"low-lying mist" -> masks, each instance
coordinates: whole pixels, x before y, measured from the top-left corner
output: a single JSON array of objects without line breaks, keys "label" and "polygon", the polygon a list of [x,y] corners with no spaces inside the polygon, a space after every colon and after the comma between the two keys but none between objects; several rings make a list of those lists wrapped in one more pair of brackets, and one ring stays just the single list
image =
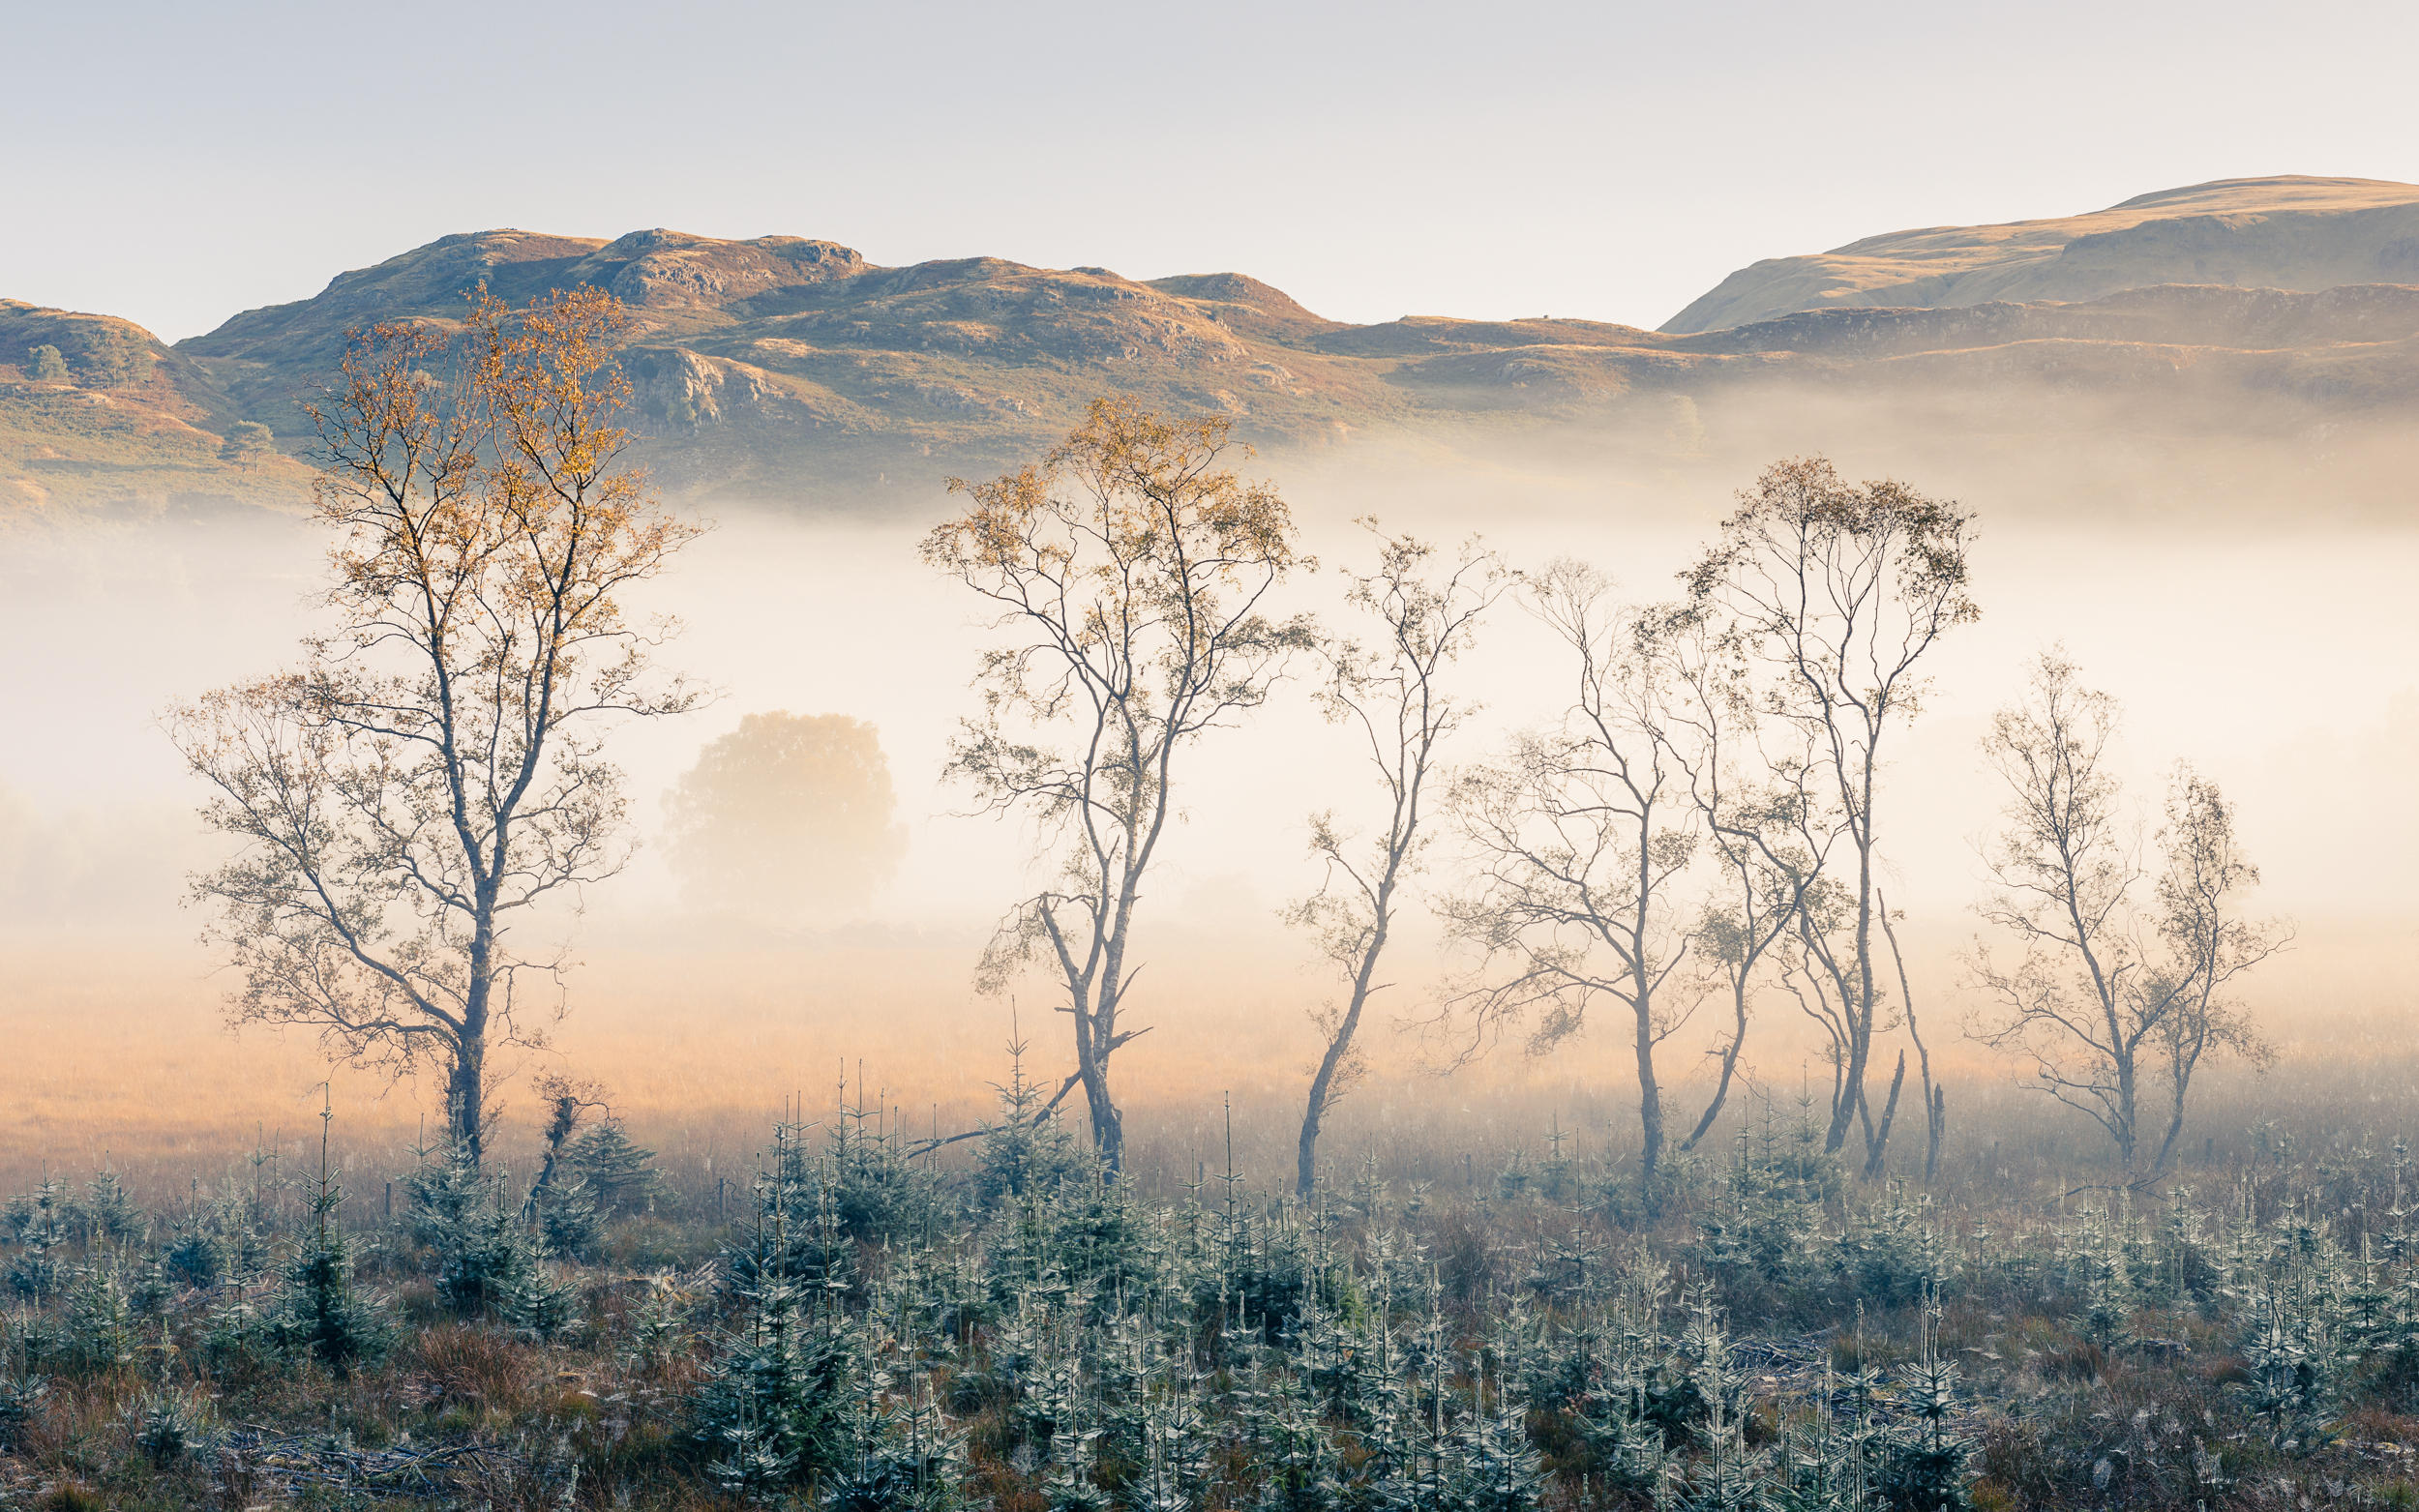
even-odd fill
[{"label": "low-lying mist", "polygon": [[[1973,997],[1959,957],[1981,929],[1978,846],[2003,801],[1978,747],[1991,712],[2019,694],[2029,662],[2054,642],[2125,707],[2121,767],[2148,829],[2171,763],[2184,758],[2225,786],[2263,879],[2253,909],[2293,921],[2295,948],[2253,977],[2244,996],[2292,1069],[2404,1020],[2419,887],[2419,802],[2407,779],[2419,736],[2419,530],[2380,503],[2408,494],[2384,466],[2402,445],[2379,430],[2214,445],[2225,465],[2169,466],[2192,449],[2105,427],[2056,443],[1932,426],[1893,439],[1850,405],[1763,399],[1671,410],[1667,435],[1609,461],[1557,442],[1430,452],[1358,444],[1245,462],[1279,482],[1323,564],[1365,565],[1374,544],[1358,518],[1449,544],[1475,533],[1523,570],[1566,556],[1596,564],[1635,603],[1662,600],[1761,462],[1830,429],[1843,475],[1892,475],[1979,513],[1974,589],[1984,616],[1941,646],[1920,719],[1895,741],[1881,845],[1917,994],[1958,1105],[2003,1094],[2012,1073],[1954,1033]],[[997,997],[974,991],[973,963],[1003,909],[1042,875],[1021,822],[977,815],[941,774],[986,629],[971,594],[917,561],[917,540],[951,505],[939,482],[801,516],[703,504],[714,529],[631,603],[680,621],[663,661],[714,686],[699,713],[626,726],[614,744],[643,845],[627,871],[528,929],[576,942],[553,1049],[521,1057],[520,1076],[555,1064],[606,1082],[634,1124],[669,1150],[704,1132],[735,1148],[791,1094],[819,1098],[857,1066],[918,1124],[965,1127],[1003,1075],[1013,1015],[1037,1074],[1063,1075],[1065,1026],[1042,979]],[[159,1162],[222,1157],[261,1126],[300,1126],[326,1072],[308,1039],[223,1029],[217,965],[181,901],[184,875],[220,854],[158,718],[170,702],[294,662],[328,543],[301,517],[263,513],[15,529],[0,537],[0,701],[12,738],[0,747],[1,1127],[16,1166],[101,1152]],[[1226,1093],[1270,1108],[1296,1101],[1317,1041],[1304,1017],[1334,991],[1279,908],[1319,887],[1307,816],[1371,815],[1375,793],[1348,734],[1321,719],[1303,672],[1268,708],[1201,746],[1138,925],[1144,968],[1129,1012],[1152,1030],[1120,1055],[1141,1159],[1176,1160]],[[663,798],[710,741],[764,711],[845,714],[877,727],[909,840],[895,876],[860,908],[771,925],[688,908],[663,853]],[[1414,1108],[1484,1119],[1507,1094],[1619,1131],[1634,1097],[1619,1034],[1584,1035],[1533,1063],[1514,1041],[1440,1089],[1425,1068],[1440,1047],[1392,1025],[1427,1015],[1451,960],[1418,906],[1369,1046],[1377,1072],[1341,1117],[1338,1139]],[[1515,595],[1500,604],[1452,681],[1486,705],[1448,756],[1470,762],[1561,713],[1572,694],[1570,656]],[[1745,1058],[1760,1087],[1794,1096],[1814,1047],[1785,993],[1765,993]],[[337,1078],[351,1127],[407,1136],[425,1112],[421,1092],[356,1072]],[[1719,1015],[1711,1006],[1665,1052],[1672,1098],[1693,1117]],[[1284,603],[1353,633],[1337,573],[1291,580]],[[1423,888],[1453,885],[1453,842],[1440,838]]]}]

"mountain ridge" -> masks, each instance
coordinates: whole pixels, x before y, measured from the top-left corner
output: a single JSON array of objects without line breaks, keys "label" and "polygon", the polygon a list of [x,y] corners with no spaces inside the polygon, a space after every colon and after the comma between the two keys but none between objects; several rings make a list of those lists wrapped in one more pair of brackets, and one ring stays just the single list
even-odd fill
[{"label": "mountain ridge", "polygon": [[2352,283],[2419,282],[2419,186],[2377,180],[2282,175],[2215,181],[2145,193],[2094,213],[1970,226],[1933,225],[1862,238],[1823,252],[1765,259],[1734,272],[1658,328],[1681,335],[1751,323],[1807,310],[1901,305],[1930,308],[2003,300],[2022,303],[2070,302],[2162,283],[2221,283],[2306,292]]},{"label": "mountain ridge", "polygon": [[[2357,270],[2393,242],[2358,215],[2419,213],[2419,190],[2369,180],[2231,180],[2153,193],[2069,221],[1895,232],[1850,244],[1869,294],[1928,256],[1935,303],[1885,304],[1860,297],[1687,332],[1571,319],[1484,321],[1416,315],[1366,326],[1335,321],[1239,271],[1135,281],[1102,268],[1047,269],[983,256],[882,267],[838,242],[788,235],[727,241],[656,227],[604,240],[509,228],[452,234],[334,279],[315,296],[250,311],[171,347],[130,323],[0,302],[0,503],[297,494],[310,474],[288,456],[221,456],[239,424],[266,424],[290,455],[310,439],[300,402],[326,381],[349,329],[378,318],[455,323],[479,285],[517,303],[556,287],[593,283],[623,299],[642,455],[673,492],[810,509],[865,507],[867,489],[1009,465],[1065,431],[1092,397],[1115,392],[1162,408],[1228,414],[1255,443],[1288,449],[1399,441],[1436,456],[1553,437],[1659,451],[1761,409],[1851,401],[1883,420],[1903,405],[1956,393],[2009,424],[2073,428],[2078,397],[2130,407],[2175,400],[2162,427],[2277,430],[2403,413],[2419,402],[2419,283],[2369,280],[2298,290],[2167,280],[2073,300],[1982,298],[2086,248],[2075,266],[2109,267],[2089,238],[2141,230],[2172,240],[2179,207],[2231,236],[2318,208],[2352,238],[2306,252],[2305,264]],[[25,365],[54,338],[77,348],[68,372],[40,379]]]}]

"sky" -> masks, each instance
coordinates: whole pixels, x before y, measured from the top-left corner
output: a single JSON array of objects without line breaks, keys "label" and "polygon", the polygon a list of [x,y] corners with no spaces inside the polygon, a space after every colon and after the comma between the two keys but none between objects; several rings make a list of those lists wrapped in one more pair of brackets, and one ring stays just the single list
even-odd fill
[{"label": "sky", "polygon": [[13,7],[9,46],[21,60],[0,101],[10,169],[0,246],[0,296],[127,316],[172,341],[204,332],[239,310],[308,297],[335,276],[454,232],[510,225],[605,238],[654,225],[722,237],[796,234],[847,243],[884,265],[974,254],[1153,276],[1246,271],[1334,318],[1576,316],[1656,326],[1738,266],[1905,227],[2069,215],[2185,183],[2288,172],[2419,181],[2419,132],[2408,116],[2408,58],[2419,54],[2419,7],[2402,4],[780,4],[176,5],[146,2]]}]

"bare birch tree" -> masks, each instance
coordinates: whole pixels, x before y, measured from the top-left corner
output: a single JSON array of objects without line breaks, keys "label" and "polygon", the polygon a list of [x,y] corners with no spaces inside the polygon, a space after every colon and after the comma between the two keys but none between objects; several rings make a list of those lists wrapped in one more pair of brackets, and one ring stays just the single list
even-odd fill
[{"label": "bare birch tree", "polygon": [[1448,1015],[1467,1022],[1466,1059],[1531,1016],[1529,1049],[1539,1053],[1583,1028],[1590,1009],[1601,998],[1627,1010],[1639,1087],[1643,1174],[1653,1179],[1667,1137],[1655,1050],[1686,1022],[1694,996],[1675,1008],[1665,992],[1689,956],[1688,923],[1674,898],[1675,885],[1695,860],[1700,840],[1685,776],[1657,733],[1668,695],[1667,676],[1653,640],[1611,610],[1602,578],[1584,566],[1561,562],[1537,584],[1538,608],[1577,657],[1576,693],[1560,727],[1522,738],[1508,760],[1473,770],[1454,784],[1454,809],[1474,858],[1473,876],[1443,907],[1452,933],[1482,955],[1477,983],[1454,993]]},{"label": "bare birch tree", "polygon": [[1319,699],[1326,714],[1358,736],[1378,778],[1385,812],[1381,825],[1362,836],[1342,829],[1332,810],[1311,816],[1310,849],[1327,874],[1320,892],[1287,909],[1288,920],[1307,931],[1347,986],[1345,999],[1315,1014],[1325,1046],[1312,1077],[1298,1143],[1297,1192],[1306,1201],[1314,1189],[1317,1144],[1324,1117],[1365,1069],[1358,1034],[1368,1000],[1385,986],[1375,978],[1410,879],[1430,839],[1424,832],[1429,778],[1435,773],[1441,746],[1475,707],[1448,693],[1441,681],[1446,668],[1469,646],[1481,615],[1500,597],[1508,574],[1494,554],[1468,544],[1449,567],[1431,573],[1434,546],[1403,536],[1380,539],[1379,566],[1370,574],[1349,574],[1347,601],[1383,624],[1383,637],[1369,647],[1348,640],[1329,646],[1329,674]]},{"label": "bare birch tree", "polygon": [[2165,863],[2157,885],[2158,932],[2166,956],[2164,976],[2177,1002],[2158,1031],[2169,1094],[2168,1121],[2154,1162],[2154,1171],[2165,1171],[2186,1120],[2191,1083],[2206,1055],[2228,1052],[2261,1067],[2273,1061],[2274,1050],[2256,1032],[2243,1009],[2224,995],[2237,978],[2290,943],[2290,927],[2279,921],[2253,921],[2240,916],[2241,894],[2258,884],[2259,872],[2242,852],[2234,830],[2233,810],[2214,783],[2180,765],[2171,784],[2161,839]]},{"label": "bare birch tree", "polygon": [[1980,614],[1966,585],[1971,515],[1889,480],[1847,486],[1827,460],[1815,458],[1777,463],[1744,493],[1715,548],[1683,577],[1694,609],[1735,637],[1761,667],[1765,717],[1796,724],[1814,756],[1807,786],[1824,800],[1802,816],[1814,849],[1831,853],[1845,905],[1837,912],[1802,910],[1798,934],[1805,970],[1837,1021],[1837,1076],[1824,1147],[1837,1153],[1854,1125],[1863,1125],[1868,1173],[1879,1171],[1892,1111],[1873,1120],[1865,1086],[1877,1031],[1886,1032],[1875,957],[1877,862],[1880,858],[1880,779],[1889,733],[1917,715],[1927,682],[1919,668],[1945,634]]},{"label": "bare birch tree", "polygon": [[984,484],[952,483],[970,507],[927,536],[922,556],[994,605],[1003,643],[985,653],[976,680],[985,706],[954,741],[949,770],[972,788],[987,812],[1030,815],[1060,865],[1056,882],[1018,904],[986,952],[980,978],[995,989],[1038,957],[1064,989],[1077,1066],[1060,1092],[1083,1086],[1096,1147],[1112,1171],[1121,1164],[1124,1135],[1109,1074],[1113,1054],[1146,1029],[1124,1023],[1133,926],[1146,878],[1172,817],[1183,756],[1209,732],[1262,705],[1290,657],[1316,642],[1307,619],[1276,620],[1262,608],[1267,595],[1299,561],[1289,508],[1269,485],[1245,482],[1223,465],[1231,426],[1222,416],[1178,422],[1106,399],[1092,404],[1087,423],[1037,464]]},{"label": "bare birch tree", "polygon": [[212,790],[207,821],[243,844],[235,859],[192,880],[194,898],[215,910],[208,934],[242,972],[235,1020],[315,1027],[333,1054],[405,1071],[432,1060],[443,1071],[448,1132],[466,1159],[479,1160],[489,1110],[488,1057],[493,1047],[541,1037],[517,990],[527,972],[557,980],[562,955],[528,959],[513,948],[513,923],[543,901],[612,875],[629,855],[619,771],[604,757],[606,732],[622,719],[675,714],[697,701],[680,680],[655,675],[650,655],[670,626],[628,619],[622,600],[697,533],[660,508],[640,472],[624,464],[626,383],[612,354],[626,318],[610,294],[586,288],[512,311],[482,293],[458,338],[427,325],[382,325],[354,335],[329,400],[312,409],[322,450],[315,517],[339,535],[325,602],[336,628],[309,642],[301,670],[210,694],[167,720],[182,755]]},{"label": "bare birch tree", "polygon": [[1983,750],[2009,791],[2004,827],[1985,854],[1993,891],[1980,908],[1984,919],[2017,941],[2018,959],[2003,965],[1979,943],[1970,957],[1970,972],[1994,1004],[1971,1031],[1983,1044],[2031,1061],[2039,1089],[2094,1119],[2110,1137],[2122,1167],[2135,1164],[2142,1061],[2176,995],[2157,981],[2135,931],[2135,895],[2144,878],[2137,858],[2142,838],[2123,823],[2120,785],[2106,764],[2119,715],[2113,698],[2078,684],[2074,665],[2053,651],[2039,659],[2026,699],[1996,713]]},{"label": "bare birch tree", "polygon": [[2274,949],[2275,934],[2232,916],[2235,896],[2257,876],[2236,849],[2230,811],[2214,786],[2187,773],[2179,776],[2161,837],[2166,866],[2154,880],[2143,868],[2141,828],[2125,820],[2121,784],[2109,767],[2120,713],[2113,698],[2079,684],[2077,668],[2054,649],[2039,659],[2026,698],[1995,715],[1983,748],[2010,793],[2003,827],[1985,853],[1993,890],[1980,908],[1985,920],[2016,941],[2016,958],[2004,964],[1979,943],[1969,957],[1969,972],[1992,1002],[1968,1030],[1982,1043],[2029,1062],[2037,1089],[2092,1118],[2109,1136],[2121,1168],[2134,1171],[2143,1155],[2145,1105],[2163,1073],[2170,1080],[2170,1120],[2151,1166],[2163,1168],[2182,1119],[2193,1072],[2211,1047],[2258,1052],[2247,1025],[2219,996],[2227,982]]}]

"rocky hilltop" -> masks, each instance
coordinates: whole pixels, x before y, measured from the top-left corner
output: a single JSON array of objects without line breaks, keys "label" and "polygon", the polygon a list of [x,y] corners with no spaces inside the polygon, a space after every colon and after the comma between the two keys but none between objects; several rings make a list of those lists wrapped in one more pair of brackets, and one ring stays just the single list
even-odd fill
[{"label": "rocky hilltop", "polygon": [[1660,327],[1668,333],[1690,333],[1746,325],[1803,311],[1878,306],[1956,307],[1994,302],[2083,301],[2134,288],[2165,284],[2219,284],[2311,292],[2348,284],[2419,282],[2419,186],[2371,180],[2287,176],[2219,181],[2137,196],[2106,210],[2074,217],[1964,227],[1931,227],[1868,238],[1828,252],[1763,260],[1736,272]]},{"label": "rocky hilltop", "polygon": [[1094,396],[1119,393],[1160,407],[1232,414],[1245,438],[1275,449],[1403,443],[1433,459],[1575,446],[1699,456],[1727,430],[1740,446],[1806,444],[1772,416],[1850,414],[1872,429],[1955,410],[2034,449],[2082,428],[2119,425],[2132,434],[2308,436],[2343,423],[2403,425],[2419,397],[2419,189],[2360,181],[2268,178],[2175,191],[2071,221],[1906,233],[1743,270],[1661,331],[1578,320],[1471,321],[1419,316],[1364,327],[1324,318],[1266,283],[1233,272],[1138,282],[1102,268],[1042,269],[986,257],[882,268],[840,244],[786,236],[731,242],[653,229],[608,242],[509,229],[453,236],[337,278],[315,297],[239,314],[209,334],[167,347],[125,321],[0,304],[0,495],[17,503],[300,494],[309,427],[301,408],[330,373],[348,330],[379,318],[452,323],[480,284],[512,301],[584,283],[612,289],[633,314],[627,352],[646,460],[675,492],[805,509],[887,509],[884,489],[910,489],[925,508],[941,479],[1002,466],[1063,433]]}]

